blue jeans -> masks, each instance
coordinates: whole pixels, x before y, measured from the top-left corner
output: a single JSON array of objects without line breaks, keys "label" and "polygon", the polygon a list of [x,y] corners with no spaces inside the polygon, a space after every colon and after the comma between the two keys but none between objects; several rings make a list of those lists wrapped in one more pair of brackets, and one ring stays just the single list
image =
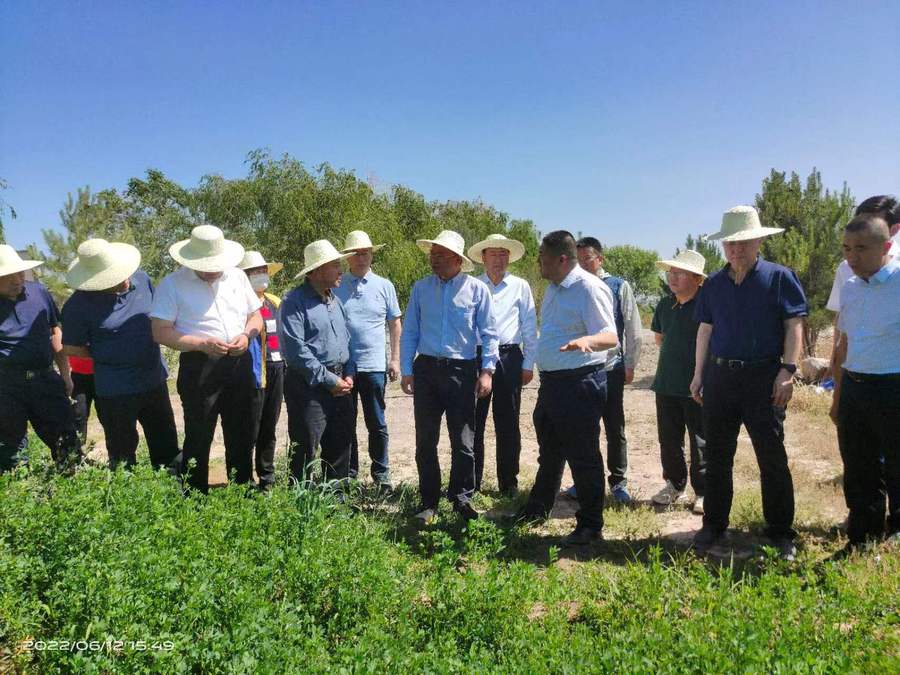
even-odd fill
[{"label": "blue jeans", "polygon": [[[385,416],[385,402],[386,372],[378,372],[358,372],[354,378],[353,399],[353,419],[356,420],[359,402],[361,401],[365,423],[368,431],[368,451],[371,462],[370,473],[376,483],[390,482],[388,447],[389,437]],[[358,476],[358,442],[354,426],[351,450],[350,465],[350,477]]]}]

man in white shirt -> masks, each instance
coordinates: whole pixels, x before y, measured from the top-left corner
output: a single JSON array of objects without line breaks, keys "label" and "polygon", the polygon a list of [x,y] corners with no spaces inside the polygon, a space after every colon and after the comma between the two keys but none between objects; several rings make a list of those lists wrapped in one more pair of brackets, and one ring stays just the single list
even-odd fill
[{"label": "man in white shirt", "polygon": [[477,278],[486,284],[493,298],[493,314],[499,337],[499,359],[494,375],[491,393],[476,402],[475,452],[475,490],[481,491],[485,452],[484,438],[487,416],[493,400],[493,417],[496,440],[496,455],[498,488],[503,495],[514,496],[517,492],[521,438],[519,420],[522,387],[532,381],[537,341],[537,322],[535,305],[531,289],[527,281],[506,271],[509,264],[522,258],[525,252],[524,245],[501,234],[493,234],[469,248],[468,254],[471,260],[484,263],[485,272]]},{"label": "man in white shirt", "polygon": [[254,425],[247,423],[252,411],[257,384],[247,346],[262,330],[261,303],[244,272],[236,267],[245,255],[241,244],[225,239],[221,229],[210,225],[194,227],[190,238],[172,245],[168,253],[183,266],[164,278],[156,290],[151,311],[153,337],[156,342],[181,352],[177,386],[184,414],[185,434],[181,469],[189,485],[205,493],[208,489],[208,470],[210,449],[218,417],[222,418],[227,470],[238,484],[252,481],[252,453],[254,441]]}]

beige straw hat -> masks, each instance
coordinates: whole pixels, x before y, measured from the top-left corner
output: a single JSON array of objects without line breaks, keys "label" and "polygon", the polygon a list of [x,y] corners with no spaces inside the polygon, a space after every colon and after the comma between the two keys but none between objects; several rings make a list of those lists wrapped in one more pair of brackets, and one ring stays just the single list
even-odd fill
[{"label": "beige straw hat", "polygon": [[27,260],[23,260],[18,253],[12,246],[5,244],[0,244],[0,277],[30,270],[44,263],[43,261]]},{"label": "beige straw hat", "polygon": [[246,252],[238,266],[240,269],[245,270],[262,267],[266,267],[268,275],[271,277],[283,269],[284,265],[282,263],[274,262],[270,263],[266,261],[260,252],[251,250]]},{"label": "beige straw hat", "polygon": [[330,241],[324,239],[315,241],[307,245],[304,250],[304,261],[305,267],[294,277],[297,279],[303,277],[312,271],[328,263],[338,260],[343,260],[355,254],[351,253],[340,253],[333,245]]},{"label": "beige straw hat", "polygon": [[486,239],[471,246],[468,251],[468,256],[475,262],[481,264],[483,250],[490,248],[502,248],[507,250],[510,254],[509,262],[514,262],[522,258],[525,253],[525,247],[521,242],[510,239],[501,234],[491,234]]},{"label": "beige straw hat", "polygon": [[467,272],[471,272],[474,268],[472,261],[465,255],[465,245],[463,237],[457,233],[451,230],[443,230],[434,240],[425,239],[421,239],[416,242],[420,249],[426,253],[430,253],[432,245],[438,245],[444,247],[460,256],[463,260],[462,265],[462,271]]},{"label": "beige straw hat", "polygon": [[174,244],[169,248],[169,252],[173,259],[185,267],[200,272],[221,272],[237,266],[244,256],[244,248],[239,243],[225,239],[223,232],[220,228],[210,225],[203,225],[193,228],[190,239],[180,241]]},{"label": "beige straw hat", "polygon": [[373,254],[385,246],[385,244],[373,245],[372,241],[367,233],[361,230],[356,230],[347,234],[344,244],[343,252],[354,252],[361,249],[372,249]]},{"label": "beige straw hat", "polygon": [[112,243],[100,238],[83,241],[77,249],[77,256],[68,267],[66,278],[68,286],[76,290],[87,291],[103,291],[117,286],[130,277],[139,267],[141,260],[141,253],[136,247],[125,243]]},{"label": "beige straw hat", "polygon": [[752,206],[740,205],[730,209],[723,214],[721,230],[715,234],[709,235],[705,239],[727,242],[750,240],[761,238],[783,232],[783,228],[762,227],[757,210]]},{"label": "beige straw hat", "polygon": [[688,249],[680,252],[673,259],[665,260],[657,260],[655,264],[657,268],[665,272],[672,268],[683,270],[706,277],[704,272],[705,262],[705,257],[696,251]]}]

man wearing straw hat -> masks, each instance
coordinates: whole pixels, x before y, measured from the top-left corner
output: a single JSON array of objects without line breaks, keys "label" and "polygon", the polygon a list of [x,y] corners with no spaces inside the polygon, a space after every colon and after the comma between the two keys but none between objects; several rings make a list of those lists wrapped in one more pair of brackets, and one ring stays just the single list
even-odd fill
[{"label": "man wearing straw hat", "polygon": [[[706,276],[704,272],[705,258],[696,251],[686,250],[678,253],[673,259],[656,261],[657,268],[665,272],[667,283],[672,295],[661,298],[654,312],[651,327],[660,350],[655,377],[651,388],[655,393],[657,425],[661,461],[665,486],[651,498],[654,503],[664,507],[682,502],[689,477],[695,496],[693,511],[702,515],[705,490],[705,436],[702,425],[702,411],[700,405],[691,397],[690,384],[693,377],[698,324],[694,316],[697,295]],[[685,429],[689,435],[690,473],[685,460],[684,445]]]},{"label": "man wearing straw hat", "polygon": [[471,259],[484,265],[485,272],[477,278],[486,284],[492,295],[493,313],[499,340],[499,358],[493,378],[491,393],[477,401],[474,451],[475,457],[475,489],[480,492],[483,473],[485,449],[485,426],[489,409],[493,404],[493,417],[496,440],[496,461],[498,488],[503,495],[514,496],[517,491],[521,440],[519,418],[522,387],[532,381],[537,342],[537,320],[534,299],[528,281],[507,272],[509,264],[521,259],[526,251],[524,245],[501,234],[493,234],[469,248],[468,254]]},{"label": "man wearing straw hat", "polygon": [[[451,465],[448,495],[455,511],[468,521],[479,516],[470,503],[475,489],[474,435],[476,398],[486,397],[492,389],[492,378],[498,359],[498,336],[492,312],[492,295],[484,283],[464,273],[473,270],[472,262],[465,256],[464,240],[458,233],[445,229],[434,239],[417,240],[417,246],[428,254],[433,274],[416,282],[411,292],[401,343],[401,384],[404,392],[413,395],[416,433],[416,460],[422,504],[415,517],[427,524],[436,518],[440,495],[441,479],[437,448],[441,417],[446,413],[451,450]],[[480,335],[482,346],[481,364],[476,361],[477,339]]]},{"label": "man wearing straw hat", "polygon": [[193,228],[190,239],[178,242],[169,248],[169,253],[182,267],[162,279],[155,293],[151,312],[153,336],[157,342],[181,352],[177,386],[184,414],[185,433],[181,471],[188,476],[188,484],[204,493],[208,491],[208,471],[210,450],[218,417],[222,419],[227,473],[238,483],[251,483],[254,424],[248,424],[248,411],[252,410],[258,387],[254,375],[251,355],[247,352],[250,342],[262,331],[261,304],[244,272],[236,267],[244,257],[244,249],[240,244],[226,239],[218,226],[202,225]]},{"label": "man wearing straw hat", "polygon": [[70,356],[93,359],[97,414],[104,431],[110,469],[122,464],[128,467],[135,465],[138,442],[137,423],[143,428],[152,464],[156,468],[168,467],[178,455],[177,430],[166,381],[168,373],[158,344],[153,340],[150,315],[154,290],[148,275],[140,269],[141,255],[137,248],[125,243],[111,243],[101,239],[90,239],[81,244],[66,276],[68,285],[76,290],[63,307],[62,314],[64,351]]},{"label": "man wearing straw hat", "polygon": [[279,344],[277,315],[282,300],[277,296],[266,292],[273,276],[283,268],[283,263],[267,263],[259,251],[247,251],[239,266],[244,272],[262,304],[260,311],[263,322],[263,331],[252,344],[253,358],[260,360],[254,367],[259,369],[260,389],[257,393],[254,420],[256,424],[254,464],[260,489],[267,490],[274,485],[275,478],[274,459],[276,444],[276,430],[283,403],[284,377],[284,365]]},{"label": "man wearing straw hat", "polygon": [[[401,332],[401,314],[395,288],[392,282],[374,273],[371,269],[374,253],[383,248],[384,244],[374,245],[366,232],[357,229],[346,236],[343,252],[353,254],[348,258],[349,272],[344,273],[335,292],[342,302],[347,313],[352,358],[357,368],[352,395],[355,412],[358,400],[362,403],[363,414],[368,433],[368,451],[371,462],[370,471],[373,480],[379,488],[387,492],[392,490],[390,474],[388,445],[389,437],[385,416],[385,391],[387,380],[394,381],[399,377],[399,344]],[[350,475],[355,478],[358,473],[358,441],[354,430],[350,461]],[[386,358],[385,323],[388,327],[390,343],[390,361]]]},{"label": "man wearing straw hat", "polygon": [[[45,287],[37,281],[26,281],[26,271],[43,264],[39,261],[23,260],[12,246],[0,243],[0,473],[27,461],[27,423],[31,423],[36,434],[50,449],[53,460],[59,470],[66,470],[80,459],[80,447],[69,397],[73,388],[68,361],[62,349],[59,313],[55,302]],[[59,374],[51,367],[55,361]]]},{"label": "man wearing straw hat", "polygon": [[356,368],[351,356],[350,341],[346,311],[333,290],[341,283],[341,260],[350,257],[350,253],[340,254],[328,240],[317,240],[306,246],[304,252],[304,267],[297,276],[305,280],[287,295],[280,308],[280,344],[287,369],[285,380],[285,396],[288,412],[288,428],[292,451],[290,466],[292,478],[296,481],[308,481],[315,467],[316,451],[321,446],[322,471],[326,480],[343,482],[349,475],[350,452],[355,419],[351,394]]},{"label": "man wearing straw hat", "polygon": [[759,466],[766,533],[784,559],[792,560],[797,553],[793,543],[794,493],[784,442],[785,408],[793,394],[793,378],[802,349],[802,322],[808,311],[805,295],[795,272],[758,256],[763,238],[784,231],[780,228],[763,227],[754,206],[737,206],[724,213],[721,230],[708,238],[722,241],[727,265],[710,276],[699,293],[695,315],[700,324],[697,334],[695,372],[690,387],[693,398],[703,406],[707,468],[703,526],[694,539],[695,548],[701,553],[724,541],[733,495],[733,463],[741,422],[748,430]]}]

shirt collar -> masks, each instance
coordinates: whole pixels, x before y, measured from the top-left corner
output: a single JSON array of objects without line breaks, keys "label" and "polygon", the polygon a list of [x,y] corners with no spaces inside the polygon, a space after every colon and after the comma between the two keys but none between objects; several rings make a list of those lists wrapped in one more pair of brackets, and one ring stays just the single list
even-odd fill
[{"label": "shirt collar", "polygon": [[[745,280],[754,274],[757,270],[761,262],[765,262],[765,261],[761,254],[758,254],[756,260],[753,265],[750,269],[745,276]],[[724,269],[730,280],[731,278],[728,272],[731,268],[730,263],[726,262]]]},{"label": "shirt collar", "polygon": [[501,278],[500,283],[494,285],[486,271],[477,278],[485,283],[495,288],[499,288],[506,281],[510,274],[507,270]]},{"label": "shirt collar", "polygon": [[563,280],[557,285],[564,288],[568,288],[572,285],[582,276],[581,272],[583,272],[580,267],[577,263],[576,265]]},{"label": "shirt collar", "polygon": [[347,271],[347,276],[349,276],[351,281],[355,283],[368,283],[372,281],[373,275],[371,268],[370,268],[363,277],[358,277],[351,272]]},{"label": "shirt collar", "polygon": [[879,271],[870,277],[869,282],[874,282],[877,284],[881,284],[885,283],[900,271],[900,259],[893,257]]},{"label": "shirt collar", "polygon": [[442,280],[437,274],[432,274],[432,275],[439,285],[447,284],[450,285],[455,285],[459,282],[464,279],[466,275],[464,272],[460,271],[457,275],[446,281]]}]

